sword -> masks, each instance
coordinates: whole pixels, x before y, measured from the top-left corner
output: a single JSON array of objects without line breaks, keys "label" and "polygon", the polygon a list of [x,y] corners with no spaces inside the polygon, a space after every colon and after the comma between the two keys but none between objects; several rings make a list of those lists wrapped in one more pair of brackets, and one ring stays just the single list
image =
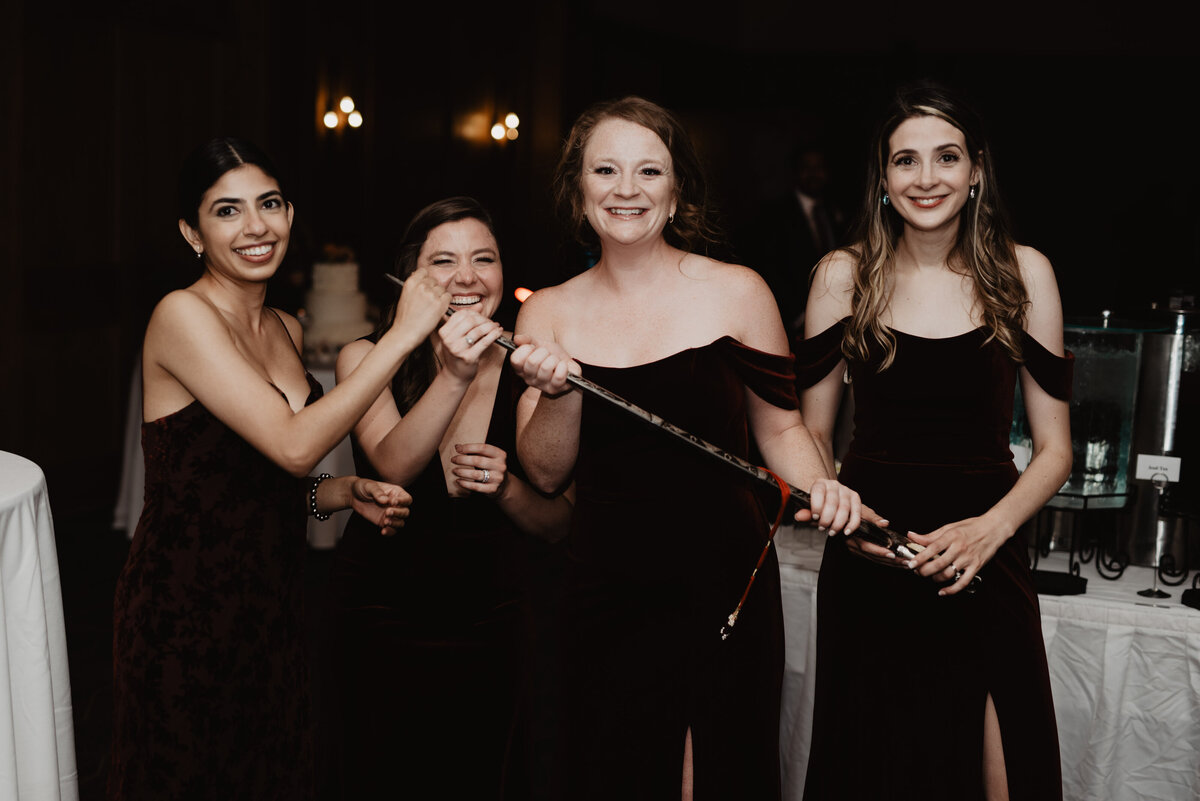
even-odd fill
[{"label": "sword", "polygon": [[[775,476],[771,472],[717,446],[608,390],[578,374],[568,373],[567,380],[571,385],[613,405],[720,461],[761,482],[786,492],[790,503],[806,509],[812,503],[810,494]],[[909,539],[905,535],[864,520],[852,534],[866,541],[888,549],[901,558],[912,559],[925,548]],[[773,540],[774,532],[772,528],[741,601],[722,628],[722,639],[727,638],[736,621],[747,594]],[[518,346],[512,339],[502,335],[495,340],[495,344],[510,352],[516,350]],[[974,593],[982,583],[981,576],[975,575],[964,592]],[[387,272],[386,279],[403,288],[404,281]],[[447,308],[447,315],[455,313],[456,309]]]}]

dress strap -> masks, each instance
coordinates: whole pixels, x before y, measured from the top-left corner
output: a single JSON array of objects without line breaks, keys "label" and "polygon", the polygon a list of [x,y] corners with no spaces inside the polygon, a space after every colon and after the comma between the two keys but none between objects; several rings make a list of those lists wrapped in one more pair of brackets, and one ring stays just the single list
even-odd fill
[{"label": "dress strap", "polygon": [[726,356],[745,385],[761,398],[772,405],[786,410],[799,409],[799,402],[795,387],[795,378],[792,366],[793,358],[792,354],[782,355],[765,352],[745,345],[730,337],[723,337],[720,341],[722,353]]},{"label": "dress strap", "polygon": [[303,364],[303,358],[292,337],[288,328],[277,311],[272,307],[264,307],[273,314],[280,323],[283,328],[286,335],[294,350]]},{"label": "dress strap", "polygon": [[813,386],[829,375],[844,357],[841,351],[841,347],[848,318],[843,318],[820,333],[808,339],[797,339],[792,342],[795,361],[796,385],[803,390]]},{"label": "dress strap", "polygon": [[1049,394],[1057,399],[1067,401],[1071,400],[1075,355],[1067,350],[1064,357],[1060,357],[1049,351],[1027,332],[1023,332],[1022,343],[1022,354],[1024,366],[1039,386]]}]

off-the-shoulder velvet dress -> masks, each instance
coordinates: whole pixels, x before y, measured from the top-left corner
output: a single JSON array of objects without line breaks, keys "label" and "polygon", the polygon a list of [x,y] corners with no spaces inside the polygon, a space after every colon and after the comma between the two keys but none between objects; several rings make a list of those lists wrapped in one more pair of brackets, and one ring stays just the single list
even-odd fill
[{"label": "off-the-shoulder velvet dress", "polygon": [[[142,425],[146,470],[146,500],[115,595],[112,767],[107,788],[110,799],[305,799],[313,796],[312,738],[304,608],[307,480],[294,477],[268,459],[196,401],[177,412]],[[308,405],[321,396],[321,385],[309,376]]]},{"label": "off-the-shoulder velvet dress", "polygon": [[[685,733],[692,728],[695,798],[757,800],[779,797],[778,716],[783,660],[783,632],[778,569],[773,554],[761,570],[731,637],[722,642],[720,630],[739,600],[770,528],[750,482],[737,471],[602,401],[585,395],[575,477],[577,497],[568,546],[570,560],[566,617],[566,749],[567,799],[661,799],[679,796]],[[789,358],[758,352],[727,337],[647,364],[625,368],[582,365],[588,379],[743,458],[749,454],[746,387],[777,407],[797,408]]]},{"label": "off-the-shoulder velvet dress", "polygon": [[[986,696],[992,694],[1000,723],[1011,799],[1061,799],[1059,750],[1037,598],[1032,581],[1025,533],[1019,530],[979,572],[983,586],[973,595],[937,596],[937,585],[906,570],[879,565],[850,554],[842,537],[827,540],[819,578],[816,690],[812,741],[805,793],[805,801],[884,801],[888,799],[982,799],[982,732]],[[1016,363],[982,327],[955,337],[930,339],[898,332],[894,364],[879,373],[880,354],[848,365],[855,407],[853,437],[839,477],[898,530],[928,533],[945,524],[982,514],[1010,490],[1018,476],[1009,447],[1015,380],[1023,368],[1053,397],[1069,398],[1072,360],[1054,356],[1026,334],[1022,344],[1023,366]],[[844,321],[797,346],[798,382],[810,387],[840,364]]]}]

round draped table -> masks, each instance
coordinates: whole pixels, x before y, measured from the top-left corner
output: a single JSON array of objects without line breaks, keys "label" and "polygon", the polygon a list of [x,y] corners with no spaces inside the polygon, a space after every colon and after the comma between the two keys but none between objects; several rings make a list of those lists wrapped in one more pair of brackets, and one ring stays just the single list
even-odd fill
[{"label": "round draped table", "polygon": [[35,463],[16,455],[0,451],[0,798],[16,801],[78,801],[78,788],[66,640],[54,532],[44,475]]}]

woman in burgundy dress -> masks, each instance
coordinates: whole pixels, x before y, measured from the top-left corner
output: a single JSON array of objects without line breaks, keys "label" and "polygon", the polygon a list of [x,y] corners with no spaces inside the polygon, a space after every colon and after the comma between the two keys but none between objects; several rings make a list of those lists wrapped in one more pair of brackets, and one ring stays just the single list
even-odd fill
[{"label": "woman in burgundy dress", "polygon": [[[832,432],[844,385],[853,389],[856,428],[839,476],[925,549],[910,562],[851,537],[826,542],[818,589],[818,645],[814,726],[805,795],[806,800],[956,799],[1061,799],[1058,745],[1037,602],[1022,525],[1062,487],[1072,465],[1067,403],[1071,362],[1064,357],[1061,309],[1053,271],[1044,255],[1013,243],[1001,211],[990,150],[976,115],[944,89],[924,83],[901,91],[877,134],[869,170],[865,211],[856,245],[830,254],[816,267],[806,315],[807,340],[797,350],[805,416],[832,467]],[[1032,461],[1019,477],[1007,443],[1018,376],[1034,440]],[[977,574],[983,582],[974,594],[964,592]]]},{"label": "woman in burgundy dress", "polygon": [[[368,519],[353,515],[338,545],[331,590],[334,626],[330,671],[333,675],[337,797],[349,799],[393,797],[402,787],[428,787],[436,798],[500,799],[508,775],[524,773],[510,755],[518,745],[513,731],[519,685],[523,568],[528,549],[565,535],[571,507],[567,496],[542,497],[514,471],[515,405],[524,385],[506,365],[506,352],[493,344],[503,329],[492,319],[503,296],[503,268],[490,214],[473,199],[455,196],[424,207],[410,222],[400,248],[396,271],[406,282],[420,268],[450,293],[454,314],[419,346],[353,429],[357,471],[407,486],[414,498],[403,536],[383,538]],[[343,347],[336,365],[339,383],[353,378],[381,338],[376,334]],[[379,331],[387,332],[393,324],[386,314]]]},{"label": "woman in burgundy dress", "polygon": [[410,499],[401,487],[355,477],[306,479],[316,463],[350,431],[407,355],[439,321],[451,298],[429,276],[416,276],[403,294],[396,324],[352,378],[324,396],[301,362],[301,329],[295,318],[264,305],[266,285],[286,253],[293,213],[269,160],[253,146],[237,139],[217,139],[201,147],[186,162],[180,177],[180,231],[201,260],[204,272],[193,285],[165,296],[152,314],[143,345],[143,440],[146,462],[145,504],[116,591],[114,607],[114,719],[108,795],[112,799],[215,798],[305,799],[314,793],[302,605],[306,517],[351,507],[387,533],[402,525]]},{"label": "woman in burgundy dress", "polygon": [[693,253],[712,240],[704,184],[688,135],[671,113],[638,97],[593,106],[578,119],[565,145],[555,184],[559,202],[578,236],[601,249],[598,264],[564,284],[537,292],[525,302],[516,325],[520,335],[534,337],[512,355],[512,364],[530,385],[519,405],[518,453],[532,481],[547,492],[575,477],[577,496],[569,537],[570,574],[566,618],[566,797],[573,799],[659,799],[672,797],[774,799],[779,797],[779,699],[783,661],[779,577],[773,555],[762,569],[729,639],[722,641],[720,629],[737,604],[770,528],[749,483],[739,474],[611,407],[571,390],[566,371],[581,373],[635,403],[744,458],[755,444],[769,467],[791,483],[813,492],[813,507],[796,516],[839,531],[858,527],[858,496],[831,480],[797,410],[786,335],[769,289],[755,272]]}]

